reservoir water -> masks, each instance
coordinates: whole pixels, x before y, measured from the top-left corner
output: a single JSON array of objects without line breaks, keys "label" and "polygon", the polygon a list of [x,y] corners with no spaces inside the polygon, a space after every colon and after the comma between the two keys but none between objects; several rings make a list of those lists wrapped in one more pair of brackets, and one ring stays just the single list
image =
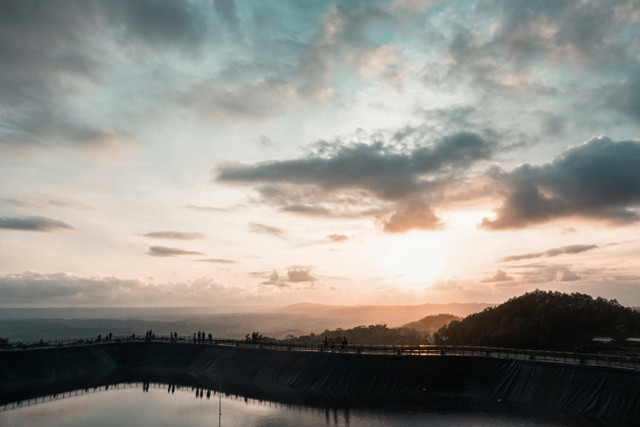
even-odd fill
[{"label": "reservoir water", "polygon": [[239,396],[220,394],[215,391],[191,387],[149,383],[134,383],[98,387],[38,398],[17,404],[0,405],[0,425],[15,426],[191,426],[354,426],[492,426],[538,426],[601,425],[594,421],[557,414],[547,414],[506,405],[498,404],[489,407],[471,403],[441,402],[426,407],[400,408],[395,407],[359,408],[333,407],[329,408],[293,405],[250,399]]}]

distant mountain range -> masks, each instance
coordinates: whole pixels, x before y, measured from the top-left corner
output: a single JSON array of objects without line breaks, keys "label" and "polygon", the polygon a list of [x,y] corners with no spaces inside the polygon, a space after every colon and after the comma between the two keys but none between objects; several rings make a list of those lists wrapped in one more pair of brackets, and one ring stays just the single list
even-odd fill
[{"label": "distant mountain range", "polygon": [[0,337],[6,337],[13,341],[27,340],[85,338],[112,332],[119,335],[142,334],[150,328],[157,334],[176,332],[181,335],[189,335],[196,331],[203,330],[218,337],[241,338],[246,334],[257,331],[264,335],[276,338],[283,338],[288,335],[301,335],[339,328],[345,329],[363,325],[376,325],[385,324],[390,327],[398,327],[428,316],[443,313],[462,317],[482,310],[491,305],[478,303],[466,303],[378,306],[373,305],[355,306],[339,306],[305,303],[276,308],[270,307],[245,307],[125,308],[0,308]]},{"label": "distant mountain range", "polygon": [[373,305],[351,306],[340,306],[306,303],[298,303],[274,310],[280,313],[298,314],[310,317],[331,319],[340,321],[342,327],[351,327],[360,325],[379,324],[386,324],[390,327],[398,327],[410,322],[416,321],[430,315],[443,314],[449,314],[460,317],[464,317],[470,314],[479,312],[493,305],[484,303],[457,303],[439,304],[429,303],[418,305]]}]

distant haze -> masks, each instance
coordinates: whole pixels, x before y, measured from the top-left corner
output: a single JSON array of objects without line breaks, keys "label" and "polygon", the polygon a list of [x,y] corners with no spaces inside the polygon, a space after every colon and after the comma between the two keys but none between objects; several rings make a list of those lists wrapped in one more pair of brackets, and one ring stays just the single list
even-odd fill
[{"label": "distant haze", "polygon": [[241,312],[227,308],[141,308],[55,309],[12,309],[0,308],[0,337],[6,337],[13,341],[22,340],[84,338],[111,333],[118,335],[140,334],[151,328],[158,334],[177,332],[181,335],[190,335],[196,331],[203,330],[217,337],[242,338],[248,333],[258,331],[267,336],[283,338],[287,335],[299,335],[322,332],[326,329],[347,328],[363,325],[380,324],[396,327],[432,314],[447,313],[464,316],[481,310],[489,306],[481,303],[454,304],[428,304],[412,306],[355,306],[351,307],[305,304],[276,308],[255,308],[251,311]]}]

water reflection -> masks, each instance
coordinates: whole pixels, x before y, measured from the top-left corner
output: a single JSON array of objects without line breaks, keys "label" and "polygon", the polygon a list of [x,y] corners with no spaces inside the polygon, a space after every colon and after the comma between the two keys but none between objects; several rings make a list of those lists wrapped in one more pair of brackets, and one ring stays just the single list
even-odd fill
[{"label": "water reflection", "polygon": [[400,408],[396,407],[360,408],[305,406],[251,398],[205,387],[145,381],[113,384],[48,395],[4,405],[0,413],[0,425],[17,425],[98,426],[121,425],[140,426],[199,425],[250,426],[338,426],[435,425],[452,426],[459,425],[496,426],[601,425],[581,418],[577,419],[533,414],[507,407],[499,408],[486,408],[475,406],[447,406],[436,408]]}]

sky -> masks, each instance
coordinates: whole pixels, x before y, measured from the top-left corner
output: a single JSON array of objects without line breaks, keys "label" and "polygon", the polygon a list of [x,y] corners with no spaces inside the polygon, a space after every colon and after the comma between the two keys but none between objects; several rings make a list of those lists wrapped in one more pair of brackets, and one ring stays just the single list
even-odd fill
[{"label": "sky", "polygon": [[623,305],[640,306],[640,8],[638,0],[504,0],[276,1],[57,1],[4,0],[0,5],[0,306],[275,306],[301,302],[341,305],[500,302],[537,288],[615,298]]}]

